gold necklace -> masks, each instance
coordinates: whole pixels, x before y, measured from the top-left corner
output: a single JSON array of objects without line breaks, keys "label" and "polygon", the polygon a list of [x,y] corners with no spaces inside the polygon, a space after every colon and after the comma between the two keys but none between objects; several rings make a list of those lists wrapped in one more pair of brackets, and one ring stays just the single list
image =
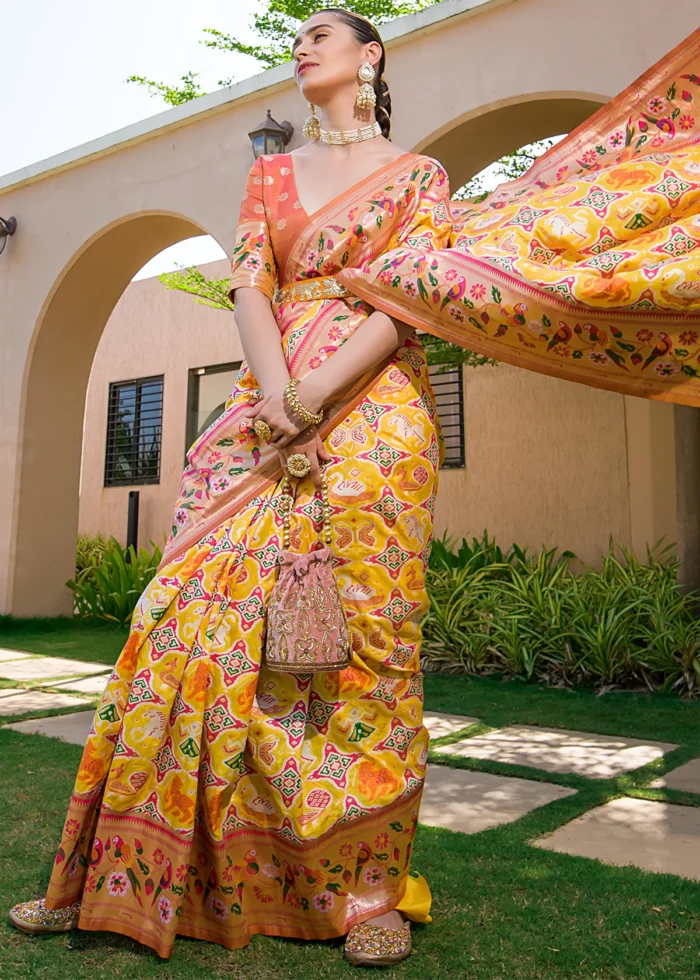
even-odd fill
[{"label": "gold necklace", "polygon": [[381,125],[376,121],[369,125],[350,130],[330,131],[319,127],[320,135],[319,137],[320,141],[330,144],[344,144],[366,140],[381,135]]}]

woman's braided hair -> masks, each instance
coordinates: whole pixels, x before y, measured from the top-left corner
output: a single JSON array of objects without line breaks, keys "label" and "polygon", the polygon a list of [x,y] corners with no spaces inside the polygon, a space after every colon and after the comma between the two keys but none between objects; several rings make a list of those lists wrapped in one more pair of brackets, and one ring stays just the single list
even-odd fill
[{"label": "woman's braided hair", "polygon": [[352,29],[359,44],[366,44],[372,41],[378,42],[383,50],[379,61],[375,67],[376,74],[373,82],[373,86],[377,100],[374,109],[376,119],[381,128],[382,134],[385,138],[390,139],[391,117],[391,98],[387,82],[384,78],[385,61],[386,55],[383,42],[376,28],[371,22],[360,16],[343,8],[333,7],[328,7],[313,11],[313,13],[330,12]]}]

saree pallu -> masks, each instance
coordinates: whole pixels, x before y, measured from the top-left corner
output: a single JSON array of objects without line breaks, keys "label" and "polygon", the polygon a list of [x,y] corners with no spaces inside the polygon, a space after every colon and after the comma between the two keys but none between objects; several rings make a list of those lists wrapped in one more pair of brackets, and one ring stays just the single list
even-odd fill
[{"label": "saree pallu", "polygon": [[700,407],[700,29],[696,31],[536,162],[523,177],[498,187],[481,204],[448,201],[449,188],[442,188],[452,225],[449,247],[433,252],[419,244],[387,251],[362,267],[342,269],[337,280],[378,309],[465,348],[534,371],[622,393]]},{"label": "saree pallu", "polygon": [[[78,772],[45,900],[51,910],[82,900],[78,928],[111,930],[139,940],[167,959],[179,934],[240,948],[256,933],[313,939],[343,936],[353,924],[396,907],[417,921],[429,921],[430,891],[410,863],[427,758],[428,734],[422,723],[421,619],[428,607],[425,583],[443,444],[424,350],[414,335],[387,359],[378,374],[340,392],[319,429],[332,459],[326,465],[337,578],[352,635],[352,662],[342,671],[303,676],[273,672],[261,665],[265,608],[282,543],[281,470],[240,413],[262,394],[245,362],[223,413],[192,445],[174,511],[173,532],[158,570],[137,603],[126,642],[96,711]],[[429,211],[436,247],[447,243],[450,226],[435,197],[445,171],[431,158],[405,154],[309,217],[299,203],[289,155],[259,158],[249,172],[232,263],[231,289],[253,285],[269,297],[291,375],[300,377],[334,354],[371,311],[356,297],[275,303],[276,286],[330,274],[345,262],[366,261],[405,240]],[[291,522],[290,547],[308,551],[322,528],[321,497],[309,477],[299,481]]]}]

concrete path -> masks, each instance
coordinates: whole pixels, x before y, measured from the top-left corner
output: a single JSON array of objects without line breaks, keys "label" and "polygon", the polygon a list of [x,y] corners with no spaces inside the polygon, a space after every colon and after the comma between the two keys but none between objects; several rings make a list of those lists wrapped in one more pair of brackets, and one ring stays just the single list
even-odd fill
[{"label": "concrete path", "polygon": [[574,731],[519,725],[500,729],[436,749],[437,753],[512,763],[558,773],[574,773],[591,778],[611,778],[640,767],[662,756],[678,746],[672,743],[658,742]]},{"label": "concrete path", "polygon": [[[92,695],[101,695],[111,673],[111,667],[102,663],[80,661],[67,658],[53,657],[0,648],[0,679],[24,684],[22,688],[0,688],[0,716],[33,713],[57,708],[84,705],[86,700],[72,696],[71,692]],[[57,689],[47,692],[46,688]]]},{"label": "concrete path", "polygon": [[430,765],[427,772],[419,819],[422,824],[468,833],[474,833],[503,824],[512,822],[534,809],[558,799],[575,794],[575,790],[546,783],[436,765]]},{"label": "concrete path", "polygon": [[32,734],[38,734],[61,739],[68,742],[84,746],[93,721],[96,710],[90,709],[78,712],[12,723],[4,726],[15,731]]},{"label": "concrete path", "polygon": [[68,695],[42,691],[34,689],[22,689],[0,688],[0,716],[5,716],[34,713],[46,710],[72,706],[85,705],[85,700]]},{"label": "concrete path", "polygon": [[700,793],[700,759],[695,759],[673,770],[652,782],[651,786],[655,788],[660,787],[665,787],[677,790],[695,793]]},{"label": "concrete path", "polygon": [[532,842],[536,847],[592,858],[614,865],[633,865],[652,871],[668,873],[700,881],[700,808],[684,806],[627,797],[623,797],[591,810],[550,834]]}]

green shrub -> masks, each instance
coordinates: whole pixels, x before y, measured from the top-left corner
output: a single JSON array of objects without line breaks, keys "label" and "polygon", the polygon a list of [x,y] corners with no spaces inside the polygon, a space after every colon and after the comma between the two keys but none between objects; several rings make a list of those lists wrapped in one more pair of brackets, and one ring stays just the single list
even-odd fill
[{"label": "green shrub", "polygon": [[102,546],[99,541],[79,540],[76,577],[64,583],[74,592],[74,608],[77,615],[84,618],[109,620],[123,625],[129,624],[137,601],[153,577],[162,556],[162,550],[150,539],[151,551],[143,547],[137,551],[131,546],[126,550],[112,535]]},{"label": "green shrub", "polygon": [[647,562],[641,562],[623,547],[615,548],[612,538],[599,570],[584,565],[585,571],[573,574],[568,565],[575,553],[544,549],[532,556],[514,544],[505,554],[485,532],[482,541],[463,539],[457,550],[452,538],[433,541],[426,578],[430,607],[423,619],[422,665],[425,670],[487,674],[497,673],[561,686],[588,685],[600,690],[643,685],[650,690],[674,691],[691,697],[700,693],[700,620],[696,617],[699,595],[682,591],[677,579],[678,562],[668,554],[672,547],[647,549]]},{"label": "green shrub", "polygon": [[89,567],[93,567],[99,565],[107,547],[107,541],[99,531],[96,535],[80,534],[78,536],[76,563],[76,578],[84,570]]}]

